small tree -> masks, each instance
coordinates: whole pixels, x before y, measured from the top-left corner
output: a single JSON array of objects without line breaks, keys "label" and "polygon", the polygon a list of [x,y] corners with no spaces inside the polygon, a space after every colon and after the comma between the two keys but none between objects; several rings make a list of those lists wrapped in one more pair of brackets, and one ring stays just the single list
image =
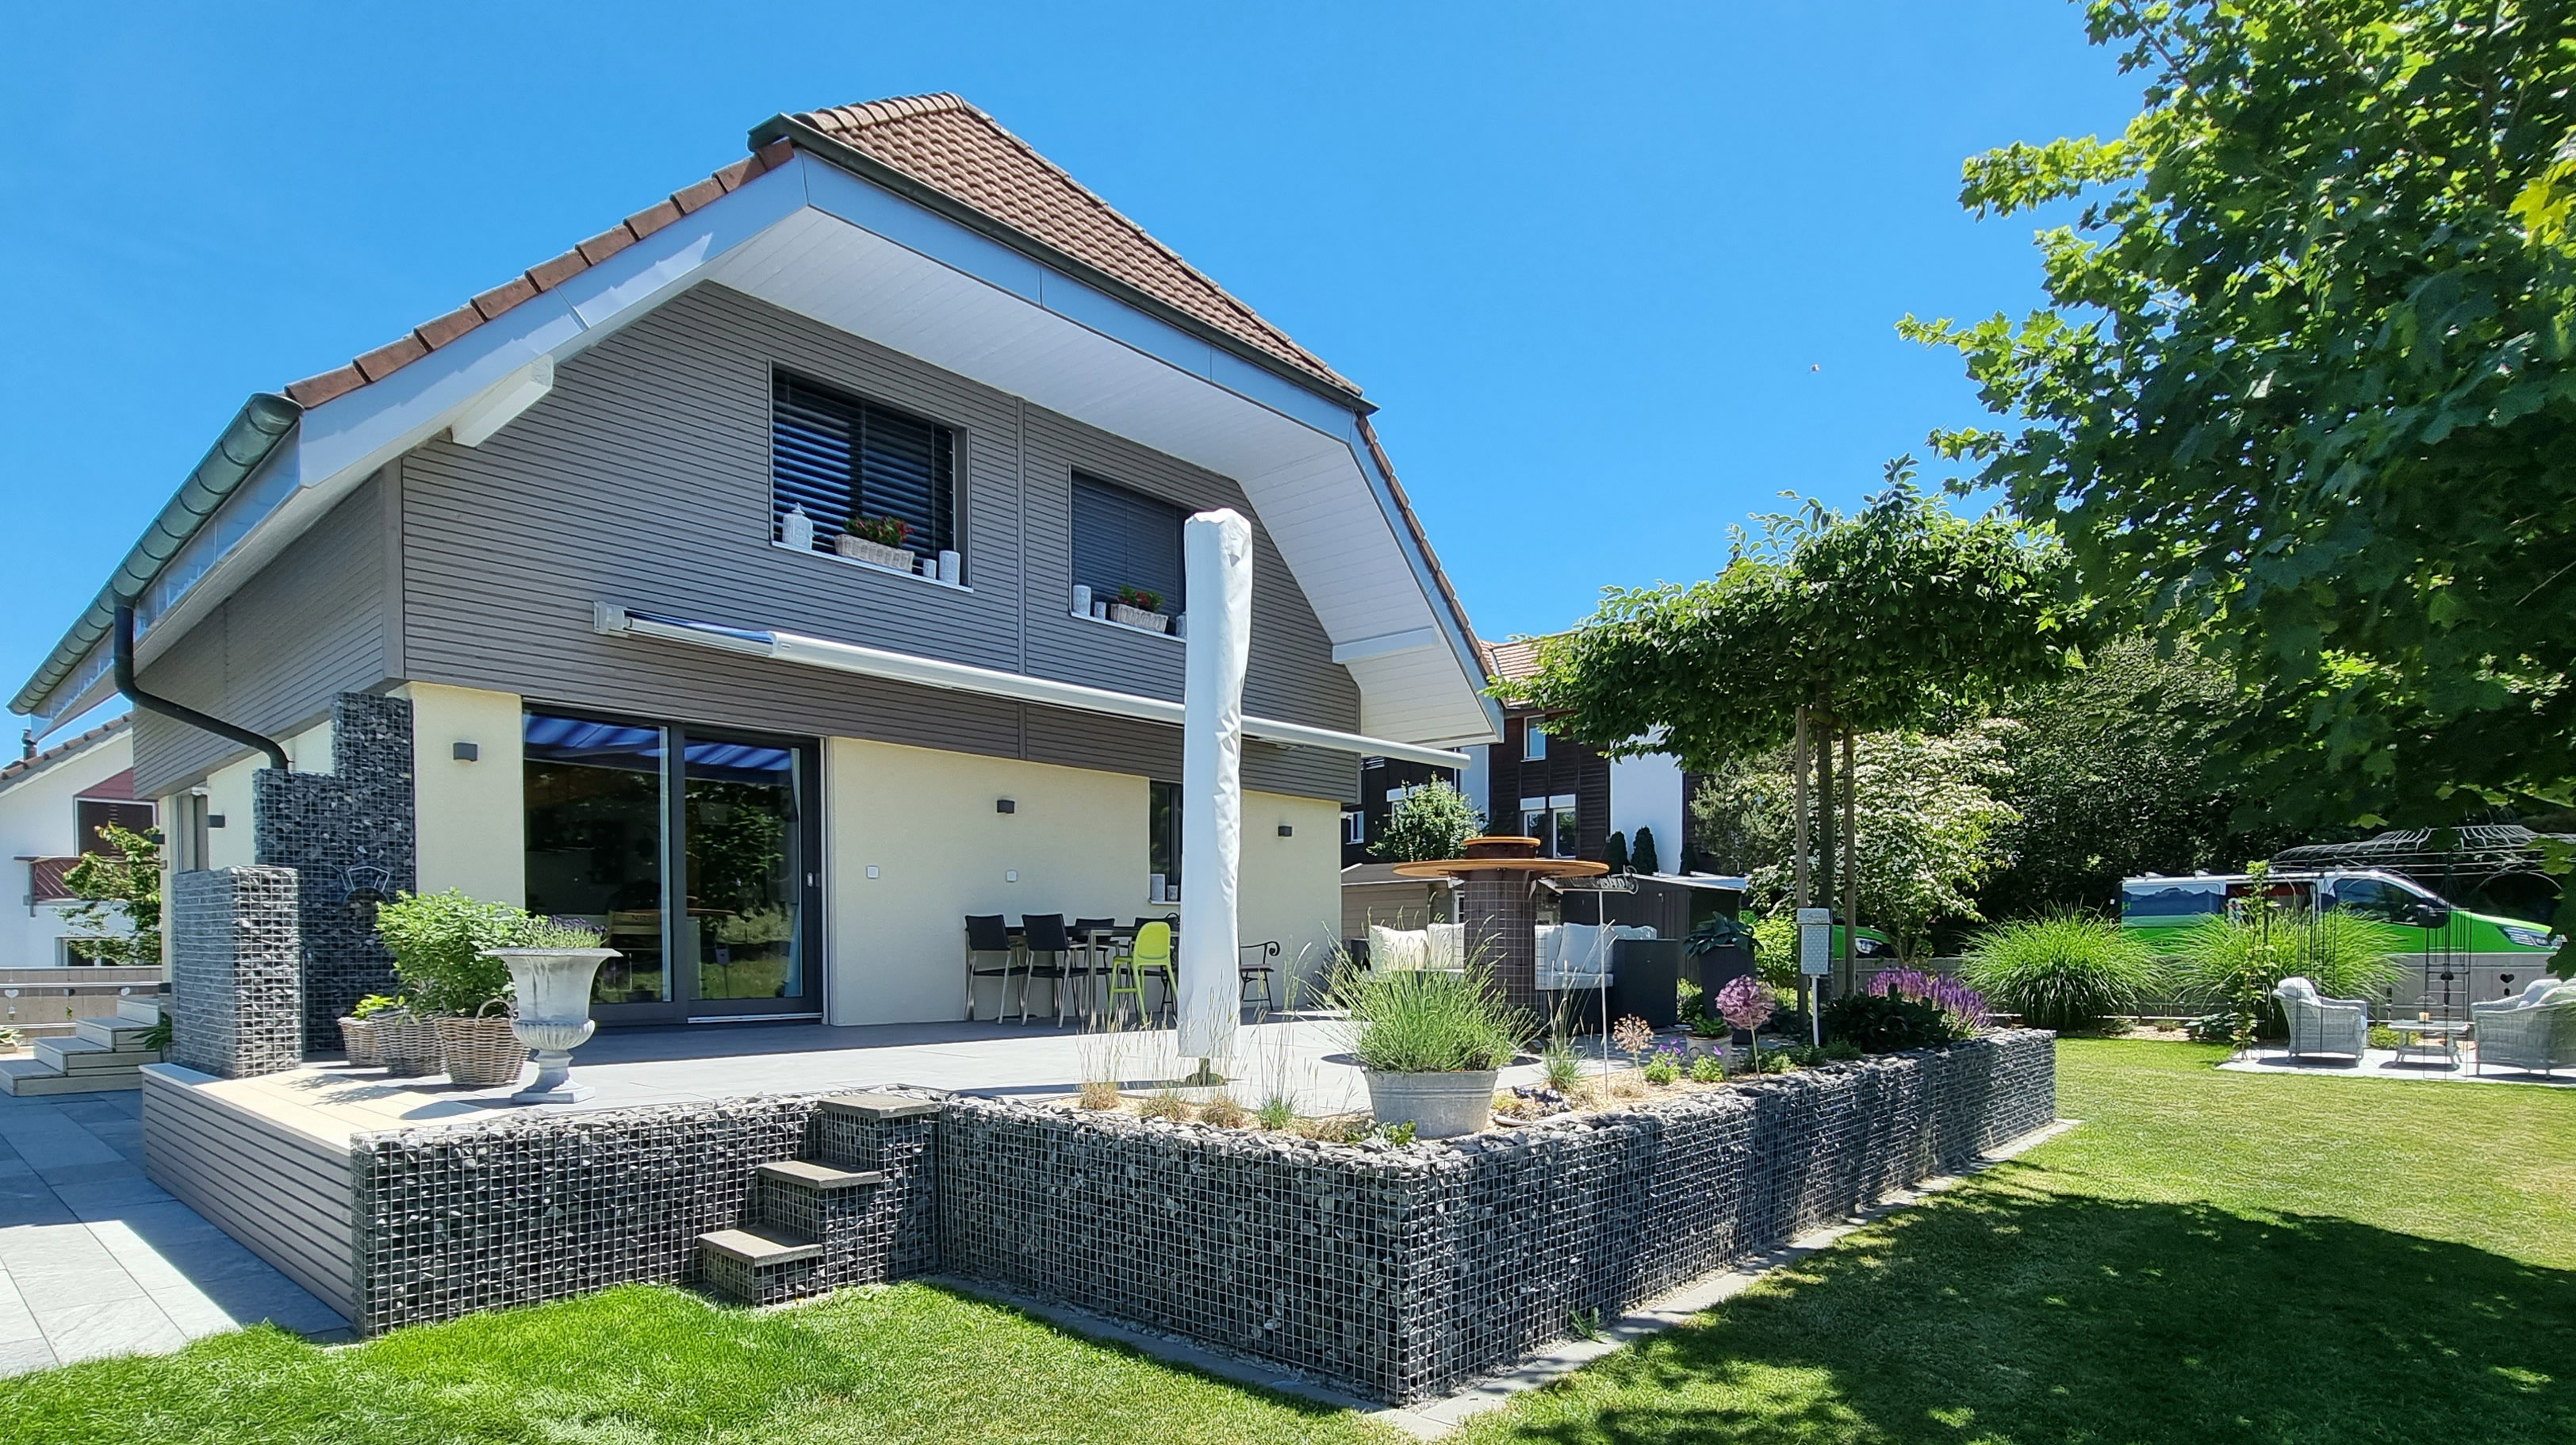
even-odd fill
[{"label": "small tree", "polygon": [[1654,874],[1661,871],[1657,845],[1650,827],[1639,827],[1629,861],[1631,869],[1638,873]]},{"label": "small tree", "polygon": [[1459,857],[1467,840],[1482,831],[1484,817],[1453,784],[1437,780],[1411,788],[1396,802],[1382,835],[1370,845],[1370,855],[1382,862],[1418,862]]},{"label": "small tree", "polygon": [[99,828],[99,838],[111,852],[86,852],[65,877],[66,885],[80,902],[68,912],[74,925],[93,932],[96,940],[86,945],[102,960],[119,966],[156,967],[162,963],[162,871],[160,835],[157,830],[138,832],[108,822]]},{"label": "small tree", "polygon": [[1612,874],[1624,874],[1633,870],[1627,839],[1623,831],[1615,831],[1610,835],[1605,851],[1603,860]]}]

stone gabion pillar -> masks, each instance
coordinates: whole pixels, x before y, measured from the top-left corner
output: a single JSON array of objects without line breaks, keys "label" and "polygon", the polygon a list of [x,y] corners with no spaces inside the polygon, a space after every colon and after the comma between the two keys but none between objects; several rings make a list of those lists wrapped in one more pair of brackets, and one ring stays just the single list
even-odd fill
[{"label": "stone gabion pillar", "polygon": [[1495,988],[1507,1007],[1533,1011],[1538,1001],[1535,986],[1535,915],[1534,883],[1528,874],[1516,871],[1482,870],[1465,872],[1461,910],[1465,927],[1463,937],[1468,958],[1488,970]]},{"label": "stone gabion pillar", "polygon": [[405,700],[362,693],[339,694],[333,708],[333,770],[329,773],[260,771],[254,774],[257,862],[296,869],[302,876],[300,927],[304,949],[304,1044],[309,1052],[329,1053],[342,1047],[336,1020],[367,994],[400,992],[390,956],[374,931],[374,904],[416,887],[416,840],[411,707]]},{"label": "stone gabion pillar", "polygon": [[293,868],[246,866],[177,874],[172,883],[169,911],[171,928],[173,1061],[223,1078],[243,1077],[291,1069],[302,1061],[304,1030],[298,875]]}]

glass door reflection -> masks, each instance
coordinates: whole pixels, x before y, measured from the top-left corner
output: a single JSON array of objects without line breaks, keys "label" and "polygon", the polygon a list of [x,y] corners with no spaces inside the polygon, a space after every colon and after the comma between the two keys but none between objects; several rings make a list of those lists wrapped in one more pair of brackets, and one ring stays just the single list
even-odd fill
[{"label": "glass door reflection", "polygon": [[663,729],[530,713],[524,737],[527,908],[541,915],[578,917],[606,934],[606,945],[622,954],[601,967],[593,996],[600,1005],[662,1004],[674,998],[663,941],[664,741]]},{"label": "glass door reflection", "polygon": [[694,998],[711,1001],[790,999],[804,994],[798,947],[803,911],[801,841],[798,827],[796,750],[784,746],[721,740],[690,732],[683,751],[683,834],[688,906],[681,924],[680,954],[695,965]]}]

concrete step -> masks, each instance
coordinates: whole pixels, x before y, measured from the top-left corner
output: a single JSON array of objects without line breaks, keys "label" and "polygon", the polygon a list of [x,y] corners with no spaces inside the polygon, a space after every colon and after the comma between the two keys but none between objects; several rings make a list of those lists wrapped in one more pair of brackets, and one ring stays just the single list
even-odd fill
[{"label": "concrete step", "polygon": [[77,1020],[74,1032],[76,1038],[114,1048],[140,1048],[143,1036],[158,1027],[158,1020],[144,1021],[121,1016]]},{"label": "concrete step", "polygon": [[774,1227],[754,1225],[736,1229],[714,1231],[697,1236],[706,1284],[716,1293],[746,1304],[769,1305],[819,1292],[816,1275],[824,1253],[823,1244]]},{"label": "concrete step", "polygon": [[70,1074],[139,1069],[143,1064],[161,1062],[161,1054],[157,1050],[115,1047],[83,1038],[45,1039],[36,1041],[31,1051],[36,1059],[60,1072]]},{"label": "concrete step", "polygon": [[150,995],[120,998],[118,1002],[118,1016],[122,1019],[131,1020],[147,1025],[157,1023],[162,1015],[162,995]]},{"label": "concrete step", "polygon": [[792,1188],[817,1192],[829,1192],[884,1183],[886,1175],[881,1170],[848,1170],[807,1160],[786,1160],[761,1164],[756,1171],[761,1180]]},{"label": "concrete step", "polygon": [[0,1059],[0,1095],[25,1096],[111,1091],[140,1088],[140,1071],[136,1069],[99,1073],[66,1074],[31,1058]]}]

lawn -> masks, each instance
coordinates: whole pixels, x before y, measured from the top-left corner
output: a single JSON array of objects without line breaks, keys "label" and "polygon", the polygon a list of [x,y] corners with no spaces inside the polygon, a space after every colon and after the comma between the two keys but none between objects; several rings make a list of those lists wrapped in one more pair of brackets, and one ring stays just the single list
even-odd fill
[{"label": "lawn", "polygon": [[[2216,1073],[2217,1049],[2183,1044],[2069,1041],[2061,1049],[2061,1109],[2085,1127],[1783,1271],[1702,1319],[1474,1423],[1460,1445],[1505,1442],[2359,1442],[2576,1440],[2576,1093],[2461,1085],[2423,1086]],[[176,1357],[85,1364],[0,1383],[0,1441],[312,1442],[977,1441],[1395,1441],[1376,1424],[1191,1375],[929,1286],[904,1284],[765,1314],[718,1308],[676,1291],[645,1288],[408,1331],[330,1352],[263,1330],[207,1341]]]}]

